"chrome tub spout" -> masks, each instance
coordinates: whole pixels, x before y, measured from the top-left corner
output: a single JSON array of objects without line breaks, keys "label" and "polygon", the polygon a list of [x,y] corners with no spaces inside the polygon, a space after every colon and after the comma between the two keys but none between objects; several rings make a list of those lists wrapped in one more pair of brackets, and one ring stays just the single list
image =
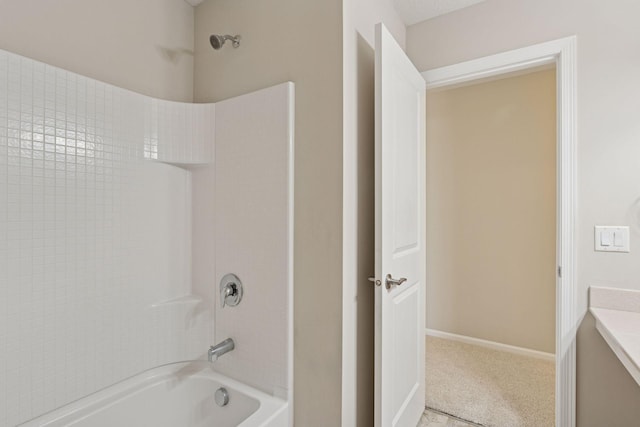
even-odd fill
[{"label": "chrome tub spout", "polygon": [[208,358],[209,362],[213,362],[223,355],[231,351],[235,348],[235,343],[231,338],[227,338],[227,339],[217,344],[210,347],[208,351]]}]

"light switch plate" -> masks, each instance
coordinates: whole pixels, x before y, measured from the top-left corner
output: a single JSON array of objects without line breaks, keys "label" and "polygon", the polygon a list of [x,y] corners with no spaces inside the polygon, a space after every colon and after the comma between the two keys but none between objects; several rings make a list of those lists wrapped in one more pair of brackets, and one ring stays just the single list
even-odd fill
[{"label": "light switch plate", "polygon": [[630,252],[630,235],[628,226],[595,226],[594,237],[595,251],[616,252]]}]

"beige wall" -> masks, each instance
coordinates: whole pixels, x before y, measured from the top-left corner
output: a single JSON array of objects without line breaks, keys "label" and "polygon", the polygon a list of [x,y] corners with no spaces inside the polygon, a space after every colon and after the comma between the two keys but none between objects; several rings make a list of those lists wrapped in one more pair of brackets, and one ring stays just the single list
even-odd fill
[{"label": "beige wall", "polygon": [[[290,80],[295,83],[295,179],[294,282],[294,423],[300,426],[338,426],[341,418],[342,255],[342,2],[338,0],[322,1],[302,0],[208,0],[196,8],[195,71],[195,99],[199,102],[220,100]],[[237,50],[227,46],[216,52],[210,47],[208,38],[211,33],[242,35],[242,44]]]},{"label": "beige wall", "polygon": [[[588,285],[602,285],[640,290],[640,251],[633,249],[633,244],[640,236],[639,207],[637,201],[640,196],[638,160],[640,156],[638,112],[640,108],[640,63],[638,53],[640,2],[623,0],[614,3],[591,0],[488,0],[480,4],[409,27],[407,34],[407,47],[410,57],[421,71],[574,34],[578,37],[578,218],[578,287],[580,314],[585,314]],[[580,427],[633,425],[640,417],[640,387],[621,383],[625,370],[586,318],[580,326],[577,342],[577,420]],[[597,253],[593,251],[593,227],[597,224],[631,225],[632,252],[628,254]]]},{"label": "beige wall", "polygon": [[193,8],[183,1],[173,0],[0,0],[0,48],[117,86],[158,98],[179,101],[191,101],[193,94]]},{"label": "beige wall", "polygon": [[555,258],[556,210],[555,169],[556,165],[555,68],[463,87],[428,92],[427,101],[427,328],[551,353],[555,353]]},{"label": "beige wall", "polygon": [[343,268],[343,410],[342,426],[373,426],[374,370],[374,288],[367,280],[374,270],[374,138],[375,120],[374,113],[374,26],[382,21],[402,47],[405,43],[405,25],[395,11],[392,0],[343,0],[344,13],[343,17],[344,35],[343,41],[344,57],[344,124],[343,197],[344,201]]}]

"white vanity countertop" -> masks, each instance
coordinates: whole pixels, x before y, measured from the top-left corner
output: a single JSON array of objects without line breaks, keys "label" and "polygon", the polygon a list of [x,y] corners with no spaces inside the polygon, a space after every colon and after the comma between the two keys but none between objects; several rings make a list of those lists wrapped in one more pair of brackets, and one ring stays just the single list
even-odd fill
[{"label": "white vanity countertop", "polygon": [[640,291],[625,290],[619,289],[590,287],[590,310],[596,321],[596,327],[609,345],[635,380],[640,386]]}]

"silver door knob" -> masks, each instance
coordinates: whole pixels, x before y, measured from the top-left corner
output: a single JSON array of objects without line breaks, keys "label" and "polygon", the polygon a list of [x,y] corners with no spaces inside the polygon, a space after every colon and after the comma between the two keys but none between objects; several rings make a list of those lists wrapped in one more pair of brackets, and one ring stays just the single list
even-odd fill
[{"label": "silver door knob", "polygon": [[387,289],[390,289],[392,285],[399,286],[408,280],[405,278],[395,279],[390,275],[392,274],[387,274],[386,278],[385,283]]}]

